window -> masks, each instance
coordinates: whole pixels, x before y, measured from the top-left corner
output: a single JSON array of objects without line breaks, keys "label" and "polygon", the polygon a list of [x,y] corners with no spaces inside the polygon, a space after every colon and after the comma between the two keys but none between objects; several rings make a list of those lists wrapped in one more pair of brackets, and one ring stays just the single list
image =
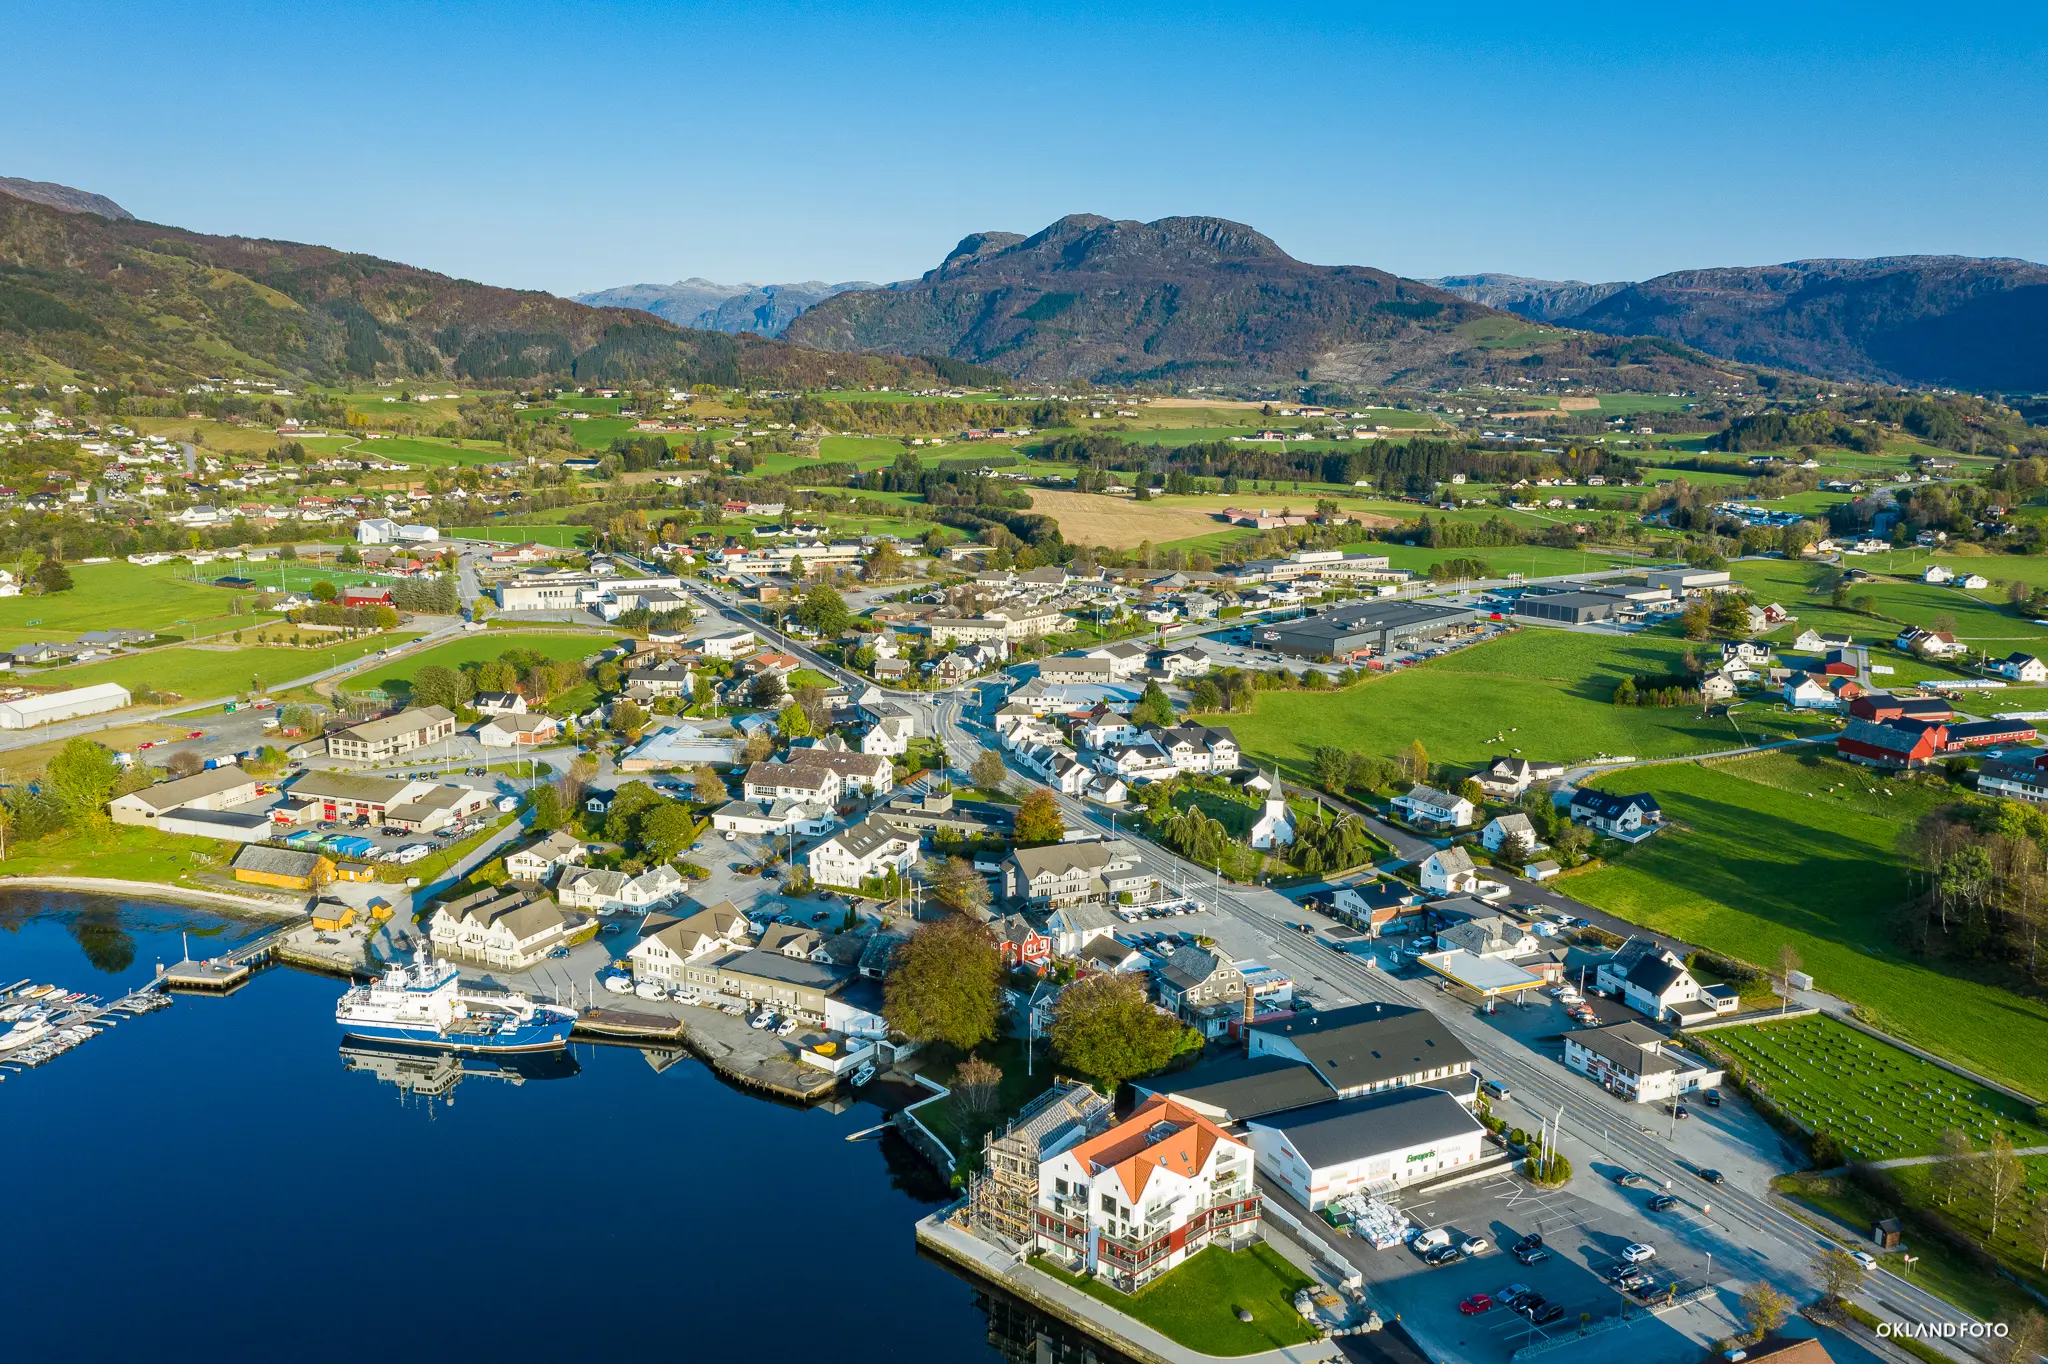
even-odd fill
[{"label": "window", "polygon": [[1055,1182],[1057,1195],[1065,1196],[1070,1193],[1068,1181],[1058,1178]]},{"label": "window", "polygon": [[1117,1204],[1113,1195],[1106,1194],[1101,1197],[1101,1210],[1106,1213],[1115,1214],[1117,1210]]}]

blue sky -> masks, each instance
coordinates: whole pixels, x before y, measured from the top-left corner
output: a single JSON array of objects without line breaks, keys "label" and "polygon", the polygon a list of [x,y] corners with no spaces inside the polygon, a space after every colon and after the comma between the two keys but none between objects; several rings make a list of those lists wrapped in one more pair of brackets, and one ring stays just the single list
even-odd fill
[{"label": "blue sky", "polygon": [[203,230],[326,242],[501,285],[569,292],[643,280],[903,279],[932,266],[968,231],[1037,229],[1069,211],[1138,218],[1210,213],[1255,225],[1300,259],[1426,276],[1482,270],[1606,281],[1696,266],[1923,252],[2048,257],[2048,24],[2037,7],[1623,6],[1021,5],[372,3],[283,6],[76,1],[6,9],[12,58],[1,69],[0,171],[105,192],[142,217]]}]

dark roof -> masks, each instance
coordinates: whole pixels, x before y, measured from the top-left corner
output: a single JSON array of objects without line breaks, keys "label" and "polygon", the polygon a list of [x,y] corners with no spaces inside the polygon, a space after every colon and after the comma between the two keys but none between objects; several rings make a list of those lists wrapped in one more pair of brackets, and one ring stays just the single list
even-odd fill
[{"label": "dark roof", "polygon": [[1582,788],[1572,797],[1571,808],[1576,811],[1585,811],[1601,817],[1611,819],[1619,817],[1633,805],[1647,812],[1661,812],[1661,808],[1655,798],[1646,794],[1623,795],[1602,791]]},{"label": "dark roof", "polygon": [[1661,1054],[1660,1048],[1670,1040],[1642,1023],[1630,1020],[1610,1027],[1576,1030],[1567,1034],[1568,1041],[1594,1053],[1638,1076],[1676,1071],[1682,1068],[1679,1062]]},{"label": "dark roof", "polygon": [[1423,1146],[1480,1130],[1480,1124],[1456,1098],[1440,1090],[1415,1086],[1352,1099],[1338,1100],[1253,1120],[1253,1125],[1285,1133],[1291,1145],[1311,1167],[1325,1167],[1359,1160],[1375,1154]]},{"label": "dark roof", "polygon": [[308,877],[324,859],[320,854],[283,849],[252,844],[244,848],[232,862],[233,869],[293,877]]},{"label": "dark roof", "polygon": [[786,957],[779,953],[754,949],[717,964],[721,971],[749,976],[832,993],[835,986],[848,979],[845,969],[803,959]]},{"label": "dark roof", "polygon": [[1858,743],[1868,747],[1892,752],[1911,753],[1918,747],[1926,731],[1914,731],[1872,721],[1856,719],[1851,721],[1839,736],[1838,742]]},{"label": "dark roof", "polygon": [[2037,726],[2028,721],[2009,719],[1990,719],[1947,727],[1950,740],[1958,740],[2009,735],[2016,739],[2036,737]]},{"label": "dark roof", "polygon": [[1433,1013],[1416,1007],[1364,1004],[1266,1024],[1254,1024],[1252,1030],[1289,1039],[1332,1086],[1341,1090],[1397,1079],[1419,1071],[1472,1063],[1474,1056]]},{"label": "dark roof", "polygon": [[1659,955],[1644,955],[1626,972],[1629,983],[1654,996],[1660,996],[1686,972],[1684,966]]},{"label": "dark roof", "polygon": [[1331,1101],[1334,1092],[1309,1065],[1283,1057],[1269,1055],[1253,1058],[1239,1057],[1201,1064],[1179,1074],[1141,1083],[1137,1086],[1146,1094],[1163,1094],[1222,1111],[1229,1120],[1241,1121]]}]

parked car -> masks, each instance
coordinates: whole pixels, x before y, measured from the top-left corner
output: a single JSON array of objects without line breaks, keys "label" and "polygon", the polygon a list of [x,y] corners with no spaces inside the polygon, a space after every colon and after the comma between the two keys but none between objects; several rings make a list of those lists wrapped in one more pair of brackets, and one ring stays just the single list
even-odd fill
[{"label": "parked car", "polygon": [[1493,1295],[1498,1304],[1511,1310],[1517,1310],[1533,1291],[1527,1284],[1510,1284]]},{"label": "parked car", "polygon": [[1436,1267],[1453,1262],[1461,1258],[1458,1248],[1448,1245],[1442,1245],[1430,1250],[1423,1255],[1423,1262],[1430,1267]]},{"label": "parked car", "polygon": [[1712,1108],[1717,1108],[1721,1106],[1721,1099],[1718,1090],[1708,1089],[1705,1093],[1705,1101],[1708,1106]]},{"label": "parked car", "polygon": [[1450,1243],[1449,1233],[1441,1228],[1428,1229],[1417,1227],[1411,1229],[1407,1239],[1412,1248],[1418,1253],[1425,1253],[1433,1249],[1446,1246]]},{"label": "parked car", "polygon": [[1489,1243],[1484,1237],[1469,1237],[1459,1243],[1458,1248],[1461,1255],[1465,1257],[1475,1257],[1484,1253],[1491,1248]]},{"label": "parked car", "polygon": [[1516,1261],[1525,1266],[1531,1266],[1546,1260],[1550,1257],[1550,1252],[1539,1244],[1533,1247],[1525,1248],[1518,1247],[1512,1252]]},{"label": "parked car", "polygon": [[1624,1170],[1615,1176],[1616,1182],[1625,1186],[1637,1186],[1643,1182],[1643,1177],[1638,1173]]},{"label": "parked car", "polygon": [[1545,1302],[1538,1306],[1525,1309],[1525,1314],[1533,1325],[1546,1325],[1563,1317],[1564,1309],[1556,1303]]},{"label": "parked car", "polygon": [[1525,1295],[1516,1306],[1514,1310],[1533,1319],[1535,1315],[1549,1305],[1548,1300],[1540,1294],[1532,1292]]},{"label": "parked car", "polygon": [[1654,1247],[1644,1243],[1632,1243],[1623,1249],[1620,1256],[1624,1262],[1632,1265],[1644,1263],[1655,1257],[1656,1251]]},{"label": "parked car", "polygon": [[1471,1316],[1482,1314],[1493,1309],[1494,1301],[1490,1295],[1483,1293],[1476,1293],[1458,1303],[1460,1314]]}]

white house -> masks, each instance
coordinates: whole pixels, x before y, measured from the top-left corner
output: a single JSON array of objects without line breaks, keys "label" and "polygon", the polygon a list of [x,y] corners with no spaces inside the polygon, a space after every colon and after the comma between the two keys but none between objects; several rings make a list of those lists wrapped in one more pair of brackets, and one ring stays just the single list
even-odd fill
[{"label": "white house", "polygon": [[711,813],[712,828],[718,832],[760,837],[788,834],[820,835],[830,832],[836,820],[831,808],[823,804],[785,799],[763,802],[741,800],[730,802]]},{"label": "white house", "polygon": [[544,714],[503,714],[478,727],[474,733],[483,747],[512,749],[537,747],[556,738],[561,730],[561,724],[555,717]]},{"label": "white house", "polygon": [[814,882],[824,886],[857,887],[868,880],[882,877],[892,871],[902,873],[920,861],[920,840],[915,833],[907,834],[880,816],[871,816],[811,848],[805,857]]},{"label": "white house", "polygon": [[1596,984],[1600,990],[1618,995],[1624,1003],[1656,1021],[1674,1013],[1676,1006],[1701,1000],[1702,988],[1677,955],[1650,941],[1632,938],[1608,961],[1597,967]]},{"label": "white house", "polygon": [[517,692],[479,692],[474,697],[471,704],[480,714],[492,716],[526,715],[528,708],[525,698]]},{"label": "white house", "polygon": [[1135,1109],[1126,1121],[1041,1159],[1033,1222],[1035,1248],[1072,1270],[1103,1278],[1120,1290],[1133,1293],[1211,1244],[1235,1248],[1258,1240],[1262,1201],[1253,1183],[1255,1159],[1252,1148],[1203,1115],[1171,1099],[1157,1095]]},{"label": "white house", "polygon": [[1839,649],[1848,649],[1854,646],[1853,637],[1847,634],[1825,633],[1809,627],[1795,639],[1793,647],[1799,652],[1817,654]]},{"label": "white house", "polygon": [[1811,674],[1797,674],[1783,685],[1784,703],[1792,709],[1824,710],[1840,710],[1841,703],[1837,695]]},{"label": "white house", "polygon": [[487,889],[438,907],[429,923],[429,938],[436,955],[460,958],[503,969],[525,970],[541,961],[586,921],[571,917],[546,898],[508,887]]},{"label": "white house", "polygon": [[1990,670],[2016,681],[2029,684],[2048,682],[2048,665],[2036,656],[2016,652],[1989,665]]},{"label": "white house", "polygon": [[1646,794],[1621,795],[1581,787],[1573,793],[1567,808],[1571,818],[1607,835],[1632,841],[1639,841],[1662,824],[1662,809],[1655,798]]},{"label": "white house", "polygon": [[1946,584],[1952,582],[1956,576],[1950,568],[1936,564],[1930,564],[1923,572],[1922,579],[1924,583],[1935,584]]},{"label": "white house", "polygon": [[1467,828],[1473,823],[1476,812],[1471,801],[1418,783],[1404,795],[1395,797],[1390,804],[1412,823],[1426,827],[1449,828]]},{"label": "white house", "polygon": [[642,922],[639,939],[627,954],[635,982],[651,981],[665,989],[674,989],[686,982],[685,965],[752,945],[752,925],[729,901],[682,917],[651,911]]},{"label": "white house", "polygon": [[1475,865],[1466,849],[1460,846],[1435,851],[1419,865],[1419,885],[1426,892],[1441,895],[1469,894],[1476,890],[1479,878]]},{"label": "white house", "polygon": [[533,845],[508,855],[505,859],[506,873],[515,880],[545,882],[557,868],[577,863],[584,854],[583,844],[571,834],[557,830]]},{"label": "white house", "polygon": [[729,660],[750,655],[756,652],[759,647],[756,635],[750,630],[742,630],[705,638],[698,644],[705,657]]},{"label": "white house", "polygon": [[1673,1100],[1698,1091],[1718,1087],[1724,1075],[1642,1023],[1630,1021],[1607,1027],[1566,1032],[1563,1057],[1567,1068],[1589,1078],[1628,1102],[1651,1103]]},{"label": "white house", "polygon": [[1519,837],[1526,851],[1534,852],[1547,846],[1537,839],[1536,832],[1528,814],[1518,811],[1495,817],[1483,827],[1480,837],[1482,847],[1490,853],[1498,853],[1513,839]]}]

